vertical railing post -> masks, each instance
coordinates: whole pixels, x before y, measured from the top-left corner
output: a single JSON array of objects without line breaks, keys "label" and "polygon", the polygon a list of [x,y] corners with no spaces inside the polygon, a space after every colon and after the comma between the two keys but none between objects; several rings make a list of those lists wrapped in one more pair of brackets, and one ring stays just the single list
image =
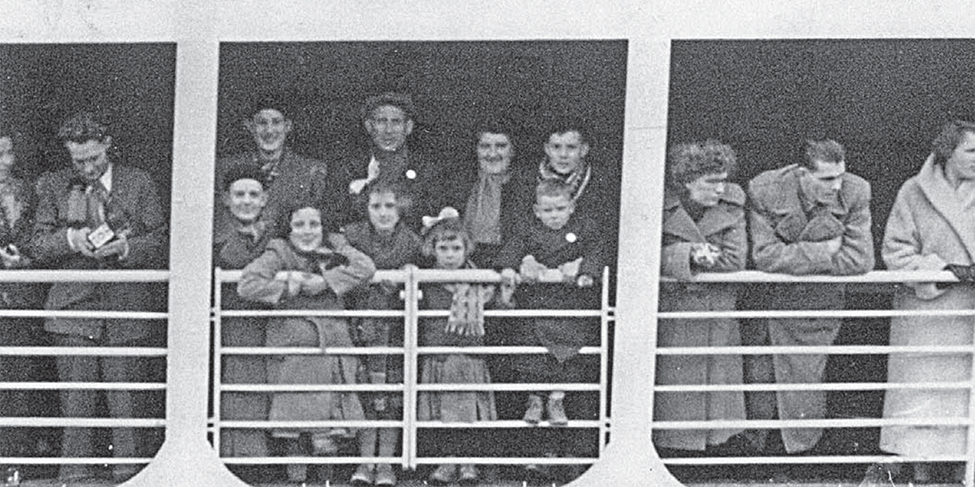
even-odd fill
[{"label": "vertical railing post", "polygon": [[213,353],[212,360],[213,368],[211,380],[211,392],[213,400],[213,431],[212,442],[214,450],[219,454],[221,450],[221,424],[222,420],[221,411],[222,360],[222,271],[218,266],[213,273],[214,278],[213,285],[213,317],[212,321]]},{"label": "vertical railing post", "polygon": [[404,282],[405,307],[404,326],[404,425],[403,429],[404,451],[408,468],[415,469],[417,465],[417,432],[416,428],[417,414],[417,393],[415,385],[418,381],[418,355],[417,351],[418,341],[418,312],[419,290],[416,274],[416,267],[411,265],[406,267],[406,278]]},{"label": "vertical railing post", "polygon": [[200,339],[201,329],[208,329],[210,306],[213,198],[216,137],[215,133],[218,92],[219,45],[213,21],[216,2],[181,2],[171,7],[167,14],[178,15],[177,29],[176,73],[179,80],[175,98],[174,121],[173,160],[171,210],[169,270],[172,274],[168,286],[168,337],[166,411],[166,439],[154,461],[125,485],[138,486],[182,485],[203,483],[209,487],[238,486],[246,485],[227,470],[206,438],[207,418],[208,369],[210,356],[209,341]]},{"label": "vertical railing post", "polygon": [[600,377],[599,382],[600,386],[599,395],[599,455],[601,458],[606,447],[609,427],[608,408],[608,374],[609,352],[609,312],[610,308],[609,301],[609,268],[605,267],[602,274],[601,285],[600,324],[601,328],[600,337]]},{"label": "vertical railing post", "polygon": [[969,399],[966,454],[965,467],[965,476],[964,485],[971,487],[975,485],[975,342],[967,344],[971,347],[969,352],[970,358],[972,364],[970,373],[968,389]]}]

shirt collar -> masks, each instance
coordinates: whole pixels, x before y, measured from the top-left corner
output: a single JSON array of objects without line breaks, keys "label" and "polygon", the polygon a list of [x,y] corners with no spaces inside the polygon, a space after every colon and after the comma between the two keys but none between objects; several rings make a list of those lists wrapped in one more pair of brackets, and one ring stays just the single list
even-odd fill
[{"label": "shirt collar", "polygon": [[112,178],[113,164],[110,163],[105,171],[99,180],[105,189],[106,193],[110,193],[112,189]]}]

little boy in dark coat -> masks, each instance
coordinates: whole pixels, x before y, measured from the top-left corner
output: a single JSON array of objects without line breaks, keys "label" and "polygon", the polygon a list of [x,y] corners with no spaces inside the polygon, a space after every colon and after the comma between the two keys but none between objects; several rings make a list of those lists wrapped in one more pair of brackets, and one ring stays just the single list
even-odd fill
[{"label": "little boy in dark coat", "polygon": [[[606,235],[595,221],[583,215],[575,214],[570,185],[557,181],[544,179],[536,187],[536,201],[533,207],[536,218],[524,220],[504,246],[497,261],[503,268],[502,278],[508,282],[520,279],[523,283],[560,282],[556,284],[522,286],[516,296],[519,307],[527,309],[574,309],[597,308],[599,304],[598,280],[607,261],[605,252],[607,248]],[[514,366],[524,383],[563,383],[596,382],[598,378],[598,361],[583,360],[578,354],[580,347],[599,343],[599,321],[591,319],[539,317],[527,320],[519,341],[523,345],[545,346],[550,352],[545,355],[521,355],[516,357]],[[548,394],[547,403],[539,392],[529,394],[528,406],[523,419],[533,425],[540,422],[546,414],[550,425],[556,426],[567,425],[568,419],[563,403],[565,391],[553,390]],[[597,402],[582,394],[576,408],[568,408],[573,416],[594,419],[598,411]],[[557,441],[570,447],[579,446],[570,441]]]}]

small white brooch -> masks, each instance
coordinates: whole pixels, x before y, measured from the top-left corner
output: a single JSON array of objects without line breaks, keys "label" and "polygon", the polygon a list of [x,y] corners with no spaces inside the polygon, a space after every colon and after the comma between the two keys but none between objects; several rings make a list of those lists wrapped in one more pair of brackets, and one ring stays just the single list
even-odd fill
[{"label": "small white brooch", "polygon": [[578,237],[574,233],[570,232],[565,235],[566,242],[573,243],[577,241]]},{"label": "small white brooch", "polygon": [[407,170],[405,174],[408,179],[414,179],[417,177],[417,173],[414,170],[410,169],[408,170]]}]

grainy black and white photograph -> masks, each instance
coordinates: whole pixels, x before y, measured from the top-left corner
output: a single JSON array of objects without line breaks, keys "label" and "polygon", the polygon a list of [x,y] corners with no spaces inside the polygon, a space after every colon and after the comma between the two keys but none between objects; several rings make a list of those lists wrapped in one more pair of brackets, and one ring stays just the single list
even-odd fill
[{"label": "grainy black and white photograph", "polygon": [[49,0],[6,3],[0,29],[0,485],[29,487],[154,486],[694,486],[886,487],[975,484],[973,393],[974,222],[970,221],[975,139],[970,69],[975,5],[968,0],[795,2],[587,0],[266,2]]},{"label": "grainy black and white photograph", "polygon": [[[971,359],[970,274],[974,228],[968,218],[968,188],[975,169],[974,87],[966,67],[973,61],[971,39],[823,39],[819,40],[686,40],[672,42],[659,306],[654,404],[654,446],[673,474],[684,482],[872,485],[957,484],[972,474],[969,447]],[[710,355],[708,347],[725,348]]]},{"label": "grainy black and white photograph", "polygon": [[[251,483],[322,481],[385,485],[570,482],[597,461],[608,440],[609,384],[611,363],[610,278],[616,258],[627,46],[625,41],[489,41],[481,42],[221,43],[215,179],[214,266],[228,273],[220,309],[323,309],[360,311],[356,317],[249,316],[219,320],[221,386],[217,441],[232,471]],[[321,393],[284,392],[285,384],[323,387]],[[236,391],[235,384],[277,386],[272,392]],[[261,355],[246,355],[236,347],[270,347]],[[262,457],[276,459],[281,465],[253,463]],[[310,465],[292,457],[324,457]],[[432,383],[466,388],[437,391]],[[309,421],[334,421],[331,426],[309,426]],[[427,347],[453,347],[435,355]]]}]

